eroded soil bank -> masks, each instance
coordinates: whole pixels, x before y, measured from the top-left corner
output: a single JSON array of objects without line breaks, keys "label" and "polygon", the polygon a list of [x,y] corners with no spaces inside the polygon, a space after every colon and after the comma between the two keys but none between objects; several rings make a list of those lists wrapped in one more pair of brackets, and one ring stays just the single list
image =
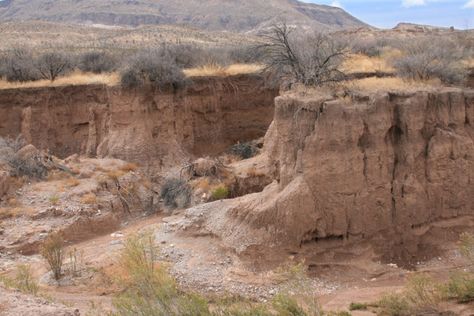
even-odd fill
[{"label": "eroded soil bank", "polygon": [[290,93],[277,98],[274,120],[265,138],[264,153],[254,159],[264,165],[262,172],[273,175],[275,181],[262,192],[221,203],[201,206],[187,211],[190,219],[189,232],[196,231],[195,224],[199,223],[198,235],[207,232],[220,237],[226,245],[251,258],[280,257],[299,254],[316,266],[361,256],[409,266],[420,260],[436,256],[443,243],[456,240],[459,232],[473,227],[474,198],[474,91],[447,88],[440,91],[421,91],[414,93],[385,93],[374,95],[355,95],[338,98],[322,94]]},{"label": "eroded soil bank", "polygon": [[0,136],[15,136],[22,134],[28,142],[40,149],[49,150],[53,154],[63,158],[75,154],[103,157],[112,157],[139,163],[149,163],[157,167],[176,165],[184,161],[191,153],[197,156],[218,154],[236,143],[255,139],[264,135],[273,118],[274,105],[273,100],[278,93],[276,89],[266,87],[261,77],[245,75],[226,78],[197,78],[187,89],[180,91],[159,91],[148,89],[125,90],[119,87],[95,86],[79,86],[1,90],[0,95]]}]

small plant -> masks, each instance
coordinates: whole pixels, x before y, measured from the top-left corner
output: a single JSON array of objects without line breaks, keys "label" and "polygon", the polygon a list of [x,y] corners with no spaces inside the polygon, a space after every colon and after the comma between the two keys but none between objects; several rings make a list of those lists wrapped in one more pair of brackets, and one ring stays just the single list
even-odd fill
[{"label": "small plant", "polygon": [[41,254],[46,261],[52,273],[55,280],[59,280],[62,275],[62,271],[64,255],[64,249],[63,251],[64,242],[62,236],[57,233],[52,234],[44,241],[40,250]]},{"label": "small plant", "polygon": [[181,208],[185,207],[189,205],[191,201],[191,196],[192,192],[190,186],[182,179],[171,178],[166,180],[161,190],[161,198],[163,199],[166,206],[177,208]]},{"label": "small plant", "polygon": [[14,283],[15,283],[15,287],[22,292],[28,294],[37,295],[38,291],[39,291],[39,287],[31,272],[31,267],[28,265],[19,265],[18,268],[15,278]]},{"label": "small plant", "polygon": [[354,302],[350,304],[349,309],[350,311],[363,310],[367,310],[368,308],[368,304],[362,303],[354,303]]},{"label": "small plant", "polygon": [[81,259],[83,255],[82,251],[79,255],[76,248],[75,248],[68,252],[69,260],[69,268],[71,275],[75,277],[79,275],[80,267],[81,263]]},{"label": "small plant", "polygon": [[214,201],[226,199],[230,196],[230,190],[225,186],[219,186],[212,191],[211,196]]},{"label": "small plant", "polygon": [[50,204],[55,206],[58,205],[60,198],[58,197],[60,196],[54,195],[50,197],[49,200]]},{"label": "small plant", "polygon": [[411,316],[412,314],[410,306],[408,302],[404,296],[399,294],[391,294],[383,297],[376,305],[383,310],[384,314],[382,315],[393,316]]}]

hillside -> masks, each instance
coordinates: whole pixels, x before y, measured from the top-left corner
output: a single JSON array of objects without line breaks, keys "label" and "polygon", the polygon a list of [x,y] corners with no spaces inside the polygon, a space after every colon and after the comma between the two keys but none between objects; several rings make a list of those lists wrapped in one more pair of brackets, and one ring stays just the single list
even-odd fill
[{"label": "hillside", "polygon": [[271,24],[278,19],[284,19],[289,23],[318,29],[333,30],[365,26],[367,25],[350,15],[342,9],[328,6],[304,3],[294,0],[192,0],[60,0],[53,1],[33,0],[8,0],[0,2],[0,22],[40,20],[68,23],[80,23],[131,26],[148,25],[174,24],[196,27],[208,30],[222,30],[242,32],[259,30]]}]

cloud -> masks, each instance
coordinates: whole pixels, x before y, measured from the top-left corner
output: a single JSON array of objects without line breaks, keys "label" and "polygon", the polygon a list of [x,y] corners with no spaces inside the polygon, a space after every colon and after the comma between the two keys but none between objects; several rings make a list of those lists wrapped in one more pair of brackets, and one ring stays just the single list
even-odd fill
[{"label": "cloud", "polygon": [[336,7],[342,8],[342,4],[339,2],[341,1],[335,0],[333,2],[332,0],[331,6]]},{"label": "cloud", "polygon": [[403,0],[402,3],[403,6],[406,7],[421,6],[426,4],[426,1],[424,0]]},{"label": "cloud", "polygon": [[474,0],[471,0],[467,2],[464,6],[464,8],[474,8]]}]

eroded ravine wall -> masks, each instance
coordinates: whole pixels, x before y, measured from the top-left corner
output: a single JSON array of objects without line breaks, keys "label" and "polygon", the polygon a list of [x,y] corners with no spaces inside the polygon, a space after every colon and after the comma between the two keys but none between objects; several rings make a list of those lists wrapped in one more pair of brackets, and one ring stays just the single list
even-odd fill
[{"label": "eroded ravine wall", "polygon": [[[275,117],[265,139],[264,156],[255,159],[266,159],[268,167],[276,180],[262,192],[215,205],[202,206],[188,211],[188,218],[195,216],[201,230],[219,236],[225,244],[250,257],[257,257],[272,253],[272,249],[283,257],[305,251],[316,261],[331,261],[357,251],[358,246],[369,240],[380,255],[396,262],[414,257],[424,251],[435,253],[431,249],[465,228],[474,226],[474,90],[446,89],[439,91],[408,93],[384,93],[353,98],[335,98],[331,96],[290,93],[276,99]],[[333,249],[347,249],[345,255]]]},{"label": "eroded ravine wall", "polygon": [[49,149],[53,154],[63,157],[76,153],[103,156],[109,156],[142,163],[149,162],[160,165],[179,162],[191,154],[200,155],[210,155],[219,153],[238,141],[247,141],[264,135],[273,118],[275,89],[265,87],[263,79],[257,76],[237,76],[228,78],[206,78],[196,79],[192,85],[185,90],[177,92],[162,92],[150,89],[123,89],[119,87],[108,87],[100,85],[0,90],[0,136],[15,137],[20,134],[29,142],[41,149]]}]

